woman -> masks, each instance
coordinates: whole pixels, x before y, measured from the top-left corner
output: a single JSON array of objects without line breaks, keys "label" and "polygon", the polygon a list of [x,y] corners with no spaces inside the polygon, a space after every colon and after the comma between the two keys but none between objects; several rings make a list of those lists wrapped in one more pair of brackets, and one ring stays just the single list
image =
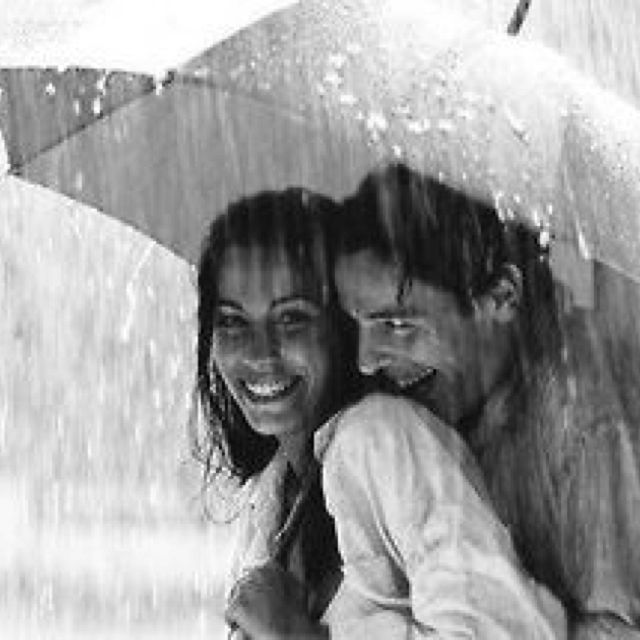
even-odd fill
[{"label": "woman", "polygon": [[[215,221],[205,244],[199,274],[198,388],[209,426],[209,475],[226,468],[251,485],[249,503],[243,514],[225,617],[241,638],[403,638],[408,637],[557,638],[516,563],[508,535],[493,514],[476,468],[459,437],[425,408],[405,400],[379,394],[370,396],[323,422],[356,396],[355,356],[347,350],[356,340],[342,340],[343,319],[336,304],[326,223],[335,213],[331,202],[300,190],[263,194],[232,204],[224,217]],[[314,457],[322,464],[322,492],[313,480],[317,467]],[[294,525],[301,503],[305,513],[298,534]]]},{"label": "woman", "polygon": [[[207,424],[206,438],[199,445],[199,457],[204,463],[206,484],[233,476],[248,487],[249,501],[243,513],[236,555],[229,581],[231,586],[252,568],[271,562],[273,567],[281,566],[305,586],[304,629],[297,628],[298,633],[311,633],[339,574],[339,560],[333,524],[324,507],[312,446],[314,430],[355,395],[359,379],[355,365],[356,334],[349,334],[352,326],[337,305],[330,273],[325,228],[335,206],[331,200],[304,190],[292,188],[281,192],[266,192],[235,202],[213,222],[204,243],[198,277],[197,391]],[[293,519],[285,523],[295,504]]]}]

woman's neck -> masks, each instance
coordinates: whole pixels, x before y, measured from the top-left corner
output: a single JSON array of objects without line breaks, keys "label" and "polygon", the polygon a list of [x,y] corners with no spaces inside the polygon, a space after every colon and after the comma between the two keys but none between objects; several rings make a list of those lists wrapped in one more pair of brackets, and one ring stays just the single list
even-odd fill
[{"label": "woman's neck", "polygon": [[302,430],[293,434],[281,437],[279,442],[282,452],[295,473],[300,478],[304,476],[313,453],[312,448],[312,440],[306,431]]}]

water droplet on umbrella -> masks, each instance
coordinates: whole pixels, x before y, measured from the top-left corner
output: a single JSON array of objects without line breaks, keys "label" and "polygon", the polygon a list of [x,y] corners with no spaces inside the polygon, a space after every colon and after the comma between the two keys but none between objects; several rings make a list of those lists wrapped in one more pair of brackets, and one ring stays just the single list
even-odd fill
[{"label": "water droplet on umbrella", "polygon": [[440,119],[437,123],[437,129],[438,131],[446,134],[451,133],[455,131],[455,125],[453,121],[449,119]]},{"label": "water droplet on umbrella", "polygon": [[325,74],[324,79],[324,83],[333,87],[336,88],[342,85],[344,80],[342,76],[335,70],[330,70]]},{"label": "water droplet on umbrella", "polygon": [[470,121],[474,119],[476,112],[472,108],[468,107],[464,107],[457,110],[456,115],[462,120],[466,121]]},{"label": "water droplet on umbrella", "polygon": [[360,54],[363,50],[362,44],[354,42],[349,42],[351,43],[347,43],[345,47],[345,51],[350,55],[356,55]]},{"label": "water droplet on umbrella", "polygon": [[342,69],[346,63],[347,59],[345,55],[340,53],[335,53],[328,56],[328,65],[333,67],[337,69]]},{"label": "water droplet on umbrella", "polygon": [[414,119],[409,119],[405,121],[405,125],[408,131],[415,134],[421,134],[427,132],[431,127],[431,121],[427,118],[423,118],[418,120]]},{"label": "water droplet on umbrella", "polygon": [[388,128],[388,122],[386,118],[382,113],[378,112],[371,112],[368,116],[366,121],[366,125],[367,129],[371,132],[377,132],[379,133],[386,132]]},{"label": "water droplet on umbrella", "polygon": [[348,93],[344,93],[339,96],[339,100],[340,104],[347,106],[353,106],[358,103],[358,99],[352,94]]},{"label": "water droplet on umbrella", "polygon": [[97,97],[93,100],[92,105],[92,111],[94,115],[100,115],[102,112],[102,102],[100,97]]},{"label": "water droplet on umbrella", "polygon": [[96,88],[99,93],[103,95],[106,93],[106,86],[108,75],[105,73],[100,76],[96,82]]},{"label": "water droplet on umbrella", "polygon": [[544,249],[549,248],[551,240],[551,235],[549,227],[544,227],[540,233],[539,238],[539,242],[540,246]]}]

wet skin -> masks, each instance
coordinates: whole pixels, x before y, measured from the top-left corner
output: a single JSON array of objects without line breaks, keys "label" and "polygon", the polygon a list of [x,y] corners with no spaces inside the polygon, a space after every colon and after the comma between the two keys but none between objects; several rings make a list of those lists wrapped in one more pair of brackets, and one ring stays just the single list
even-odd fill
[{"label": "wet skin", "polygon": [[367,250],[339,258],[336,268],[336,279],[341,303],[359,325],[359,367],[364,374],[382,373],[397,391],[416,400],[453,425],[480,407],[503,373],[509,359],[506,348],[505,324],[499,320],[495,305],[488,299],[482,300],[468,313],[463,312],[452,294],[415,279],[402,298],[398,300],[399,273],[393,264],[383,262]]},{"label": "wet skin", "polygon": [[311,434],[326,417],[330,398],[330,378],[334,348],[329,314],[323,302],[319,283],[290,265],[283,250],[274,249],[267,253],[260,248],[242,248],[232,246],[225,251],[218,277],[218,303],[214,311],[212,360],[230,392],[252,427],[259,433],[277,437],[295,467]]}]

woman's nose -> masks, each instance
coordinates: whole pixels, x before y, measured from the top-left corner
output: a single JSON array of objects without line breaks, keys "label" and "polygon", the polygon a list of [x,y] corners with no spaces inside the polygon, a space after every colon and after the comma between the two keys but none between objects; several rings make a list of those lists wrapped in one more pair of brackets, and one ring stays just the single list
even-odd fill
[{"label": "woman's nose", "polygon": [[268,361],[278,355],[279,347],[276,333],[268,323],[261,323],[254,326],[251,332],[248,354],[252,361]]}]

